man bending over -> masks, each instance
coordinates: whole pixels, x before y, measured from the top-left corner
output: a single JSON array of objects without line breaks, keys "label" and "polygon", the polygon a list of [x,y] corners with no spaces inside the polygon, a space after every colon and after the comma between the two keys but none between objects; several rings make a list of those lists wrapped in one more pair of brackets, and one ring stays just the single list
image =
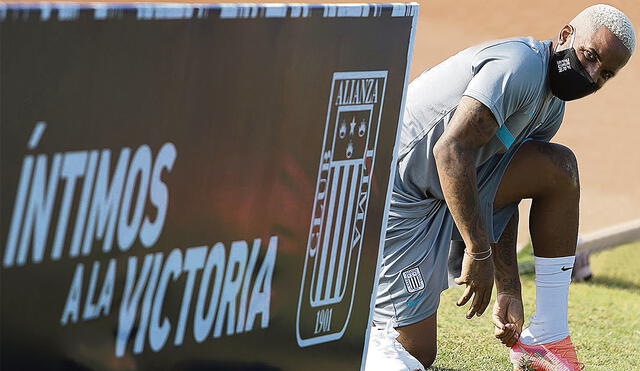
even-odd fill
[{"label": "man bending over", "polygon": [[[494,278],[498,292],[493,316],[496,327],[496,336],[511,349],[511,359],[516,366],[524,355],[542,354],[543,359],[532,355],[534,369],[574,370],[580,367],[569,333],[567,313],[568,291],[574,259],[578,227],[579,181],[576,159],[570,149],[550,142],[562,122],[566,102],[584,97],[600,89],[627,63],[636,46],[634,30],[628,18],[617,9],[607,5],[596,5],[586,9],[562,29],[554,40],[540,41],[528,37],[495,41],[469,48],[426,71],[409,85],[394,185],[375,307],[368,369],[380,364],[375,342],[380,333],[393,327],[398,334],[396,348],[407,351],[425,367],[432,365],[436,355],[436,322],[440,293],[447,288],[447,257],[451,240],[462,240],[466,246],[461,275],[455,283],[467,286],[457,305],[471,303],[465,317],[480,316],[489,305]],[[530,228],[535,257],[536,281],[536,313],[527,329],[521,331],[524,319],[515,251],[519,201],[532,197]]]}]

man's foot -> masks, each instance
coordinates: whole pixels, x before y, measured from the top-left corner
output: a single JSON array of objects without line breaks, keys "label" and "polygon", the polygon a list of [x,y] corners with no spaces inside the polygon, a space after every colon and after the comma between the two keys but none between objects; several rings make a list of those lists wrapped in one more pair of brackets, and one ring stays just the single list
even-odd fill
[{"label": "man's foot", "polygon": [[519,341],[511,348],[510,355],[510,359],[514,366],[514,370],[531,371],[576,371],[584,369],[584,364],[579,362],[575,348],[569,336],[564,339],[554,343],[535,345],[525,345]]}]

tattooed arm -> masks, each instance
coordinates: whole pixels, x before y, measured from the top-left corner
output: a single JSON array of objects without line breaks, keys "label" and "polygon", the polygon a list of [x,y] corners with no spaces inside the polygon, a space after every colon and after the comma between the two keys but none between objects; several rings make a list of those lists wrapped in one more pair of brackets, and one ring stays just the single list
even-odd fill
[{"label": "tattooed arm", "polygon": [[524,321],[524,313],[521,294],[521,286],[518,269],[517,260],[516,249],[518,218],[517,210],[507,225],[498,243],[493,244],[493,257],[495,268],[495,281],[497,289],[497,297],[493,309],[492,321],[496,327],[493,334],[504,344],[508,347],[513,346],[519,338]]},{"label": "tattooed arm", "polygon": [[[499,127],[491,111],[480,102],[467,96],[463,96],[449,125],[434,147],[433,152],[437,167],[439,177],[447,205],[469,252],[476,253],[487,251],[490,245],[484,229],[482,217],[480,213],[475,162],[479,149],[493,138]],[[461,277],[456,279],[457,284],[466,284],[466,290],[457,303],[458,307],[464,305],[473,297],[472,305],[467,313],[467,319],[483,313],[490,301],[494,278],[493,263],[491,259],[477,261],[464,254]]]},{"label": "tattooed arm", "polygon": [[493,258],[495,269],[495,280],[497,291],[515,294],[521,293],[521,287],[517,262],[516,246],[517,240],[517,229],[519,216],[517,210],[509,221],[498,243],[492,244],[493,248]]}]

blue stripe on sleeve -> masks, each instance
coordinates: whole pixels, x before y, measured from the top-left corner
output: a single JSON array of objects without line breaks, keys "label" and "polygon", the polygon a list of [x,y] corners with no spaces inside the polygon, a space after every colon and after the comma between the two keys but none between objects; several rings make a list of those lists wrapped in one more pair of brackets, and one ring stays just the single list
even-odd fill
[{"label": "blue stripe on sleeve", "polygon": [[506,126],[507,125],[502,125],[496,133],[496,134],[501,141],[508,150],[513,143],[514,143],[515,139],[511,133]]}]

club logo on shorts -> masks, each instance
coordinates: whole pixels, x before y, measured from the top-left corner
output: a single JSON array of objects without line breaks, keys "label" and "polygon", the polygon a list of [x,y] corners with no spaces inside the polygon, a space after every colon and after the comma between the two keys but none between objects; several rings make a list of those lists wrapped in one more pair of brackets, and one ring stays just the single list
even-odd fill
[{"label": "club logo on shorts", "polygon": [[360,72],[337,72],[333,75],[314,201],[300,290],[296,322],[296,333],[299,346],[304,347],[340,339],[346,330],[352,309],[363,239],[380,122],[387,79],[387,71],[364,71]]},{"label": "club logo on shorts", "polygon": [[403,279],[408,292],[413,293],[424,289],[425,287],[423,277],[420,271],[419,267],[415,267],[402,272]]}]

